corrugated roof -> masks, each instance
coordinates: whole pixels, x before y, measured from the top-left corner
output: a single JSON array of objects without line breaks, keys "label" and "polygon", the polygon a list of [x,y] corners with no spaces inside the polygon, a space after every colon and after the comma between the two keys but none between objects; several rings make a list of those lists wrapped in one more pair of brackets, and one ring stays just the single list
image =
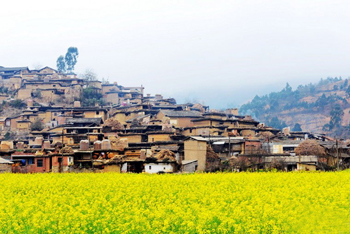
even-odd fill
[{"label": "corrugated roof", "polygon": [[12,164],[14,163],[9,160],[5,159],[1,157],[0,158],[0,164]]}]

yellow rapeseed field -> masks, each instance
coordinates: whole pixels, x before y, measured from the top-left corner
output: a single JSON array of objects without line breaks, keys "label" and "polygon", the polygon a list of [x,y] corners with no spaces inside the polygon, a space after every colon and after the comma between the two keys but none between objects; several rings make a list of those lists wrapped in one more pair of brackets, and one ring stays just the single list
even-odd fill
[{"label": "yellow rapeseed field", "polygon": [[350,233],[350,171],[334,173],[236,173],[165,175],[127,174],[86,174],[0,174],[0,233],[7,233]]}]

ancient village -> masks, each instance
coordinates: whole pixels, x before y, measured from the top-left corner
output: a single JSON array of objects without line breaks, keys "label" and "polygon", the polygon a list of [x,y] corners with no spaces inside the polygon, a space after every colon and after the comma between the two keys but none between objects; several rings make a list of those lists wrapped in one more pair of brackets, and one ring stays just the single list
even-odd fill
[{"label": "ancient village", "polygon": [[179,173],[226,171],[269,170],[293,171],[298,170],[331,170],[348,168],[350,163],[349,142],[331,138],[321,134],[299,131],[291,131],[289,127],[282,129],[275,129],[255,120],[250,116],[242,116],[236,108],[217,111],[198,103],[177,104],[174,98],[165,98],[160,94],[144,94],[144,87],[125,87],[117,83],[102,82],[95,79],[84,79],[73,73],[62,73],[48,66],[38,70],[31,70],[26,67],[0,67],[0,100],[3,107],[0,118],[1,141],[0,156],[0,172],[26,173],[49,172],[82,172]]}]

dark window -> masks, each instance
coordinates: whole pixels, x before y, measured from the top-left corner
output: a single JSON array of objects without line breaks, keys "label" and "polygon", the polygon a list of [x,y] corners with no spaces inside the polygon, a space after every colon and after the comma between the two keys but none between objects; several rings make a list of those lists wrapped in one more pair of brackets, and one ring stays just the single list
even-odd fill
[{"label": "dark window", "polygon": [[96,111],[97,116],[99,113],[99,111]]},{"label": "dark window", "polygon": [[42,159],[38,159],[37,162],[37,167],[43,167],[43,160]]},{"label": "dark window", "polygon": [[149,166],[149,170],[151,170],[151,166]]},{"label": "dark window", "polygon": [[34,164],[34,158],[29,158],[28,160],[28,164]]}]

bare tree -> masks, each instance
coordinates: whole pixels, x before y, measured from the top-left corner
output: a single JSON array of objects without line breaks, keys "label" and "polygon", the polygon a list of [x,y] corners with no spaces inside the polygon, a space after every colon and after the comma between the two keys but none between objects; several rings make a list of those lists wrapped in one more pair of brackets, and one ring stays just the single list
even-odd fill
[{"label": "bare tree", "polygon": [[295,153],[298,155],[312,155],[323,156],[326,154],[324,148],[319,145],[316,140],[311,140],[309,139],[304,141],[295,149]]}]

